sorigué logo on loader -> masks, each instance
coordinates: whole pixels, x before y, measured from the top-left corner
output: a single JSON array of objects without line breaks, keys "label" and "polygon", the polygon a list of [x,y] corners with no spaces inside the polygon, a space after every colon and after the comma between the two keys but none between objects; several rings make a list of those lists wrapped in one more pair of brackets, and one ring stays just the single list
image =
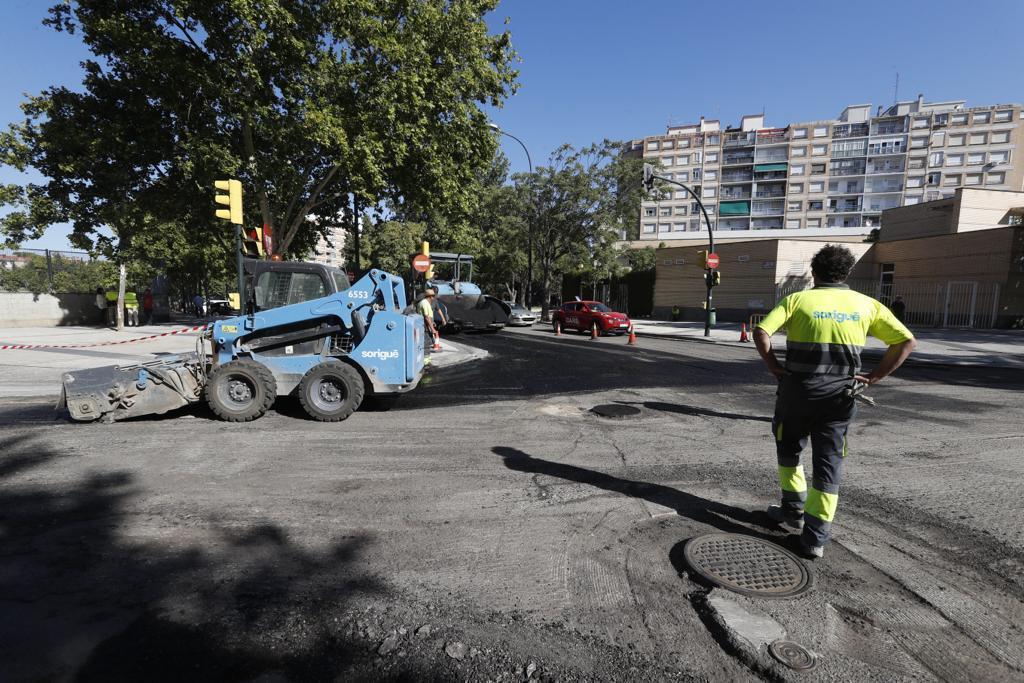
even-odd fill
[{"label": "sorigu\u00e9 logo on loader", "polygon": [[383,350],[377,349],[375,350],[365,350],[360,353],[362,358],[375,358],[381,360],[397,359],[400,353],[396,350]]}]

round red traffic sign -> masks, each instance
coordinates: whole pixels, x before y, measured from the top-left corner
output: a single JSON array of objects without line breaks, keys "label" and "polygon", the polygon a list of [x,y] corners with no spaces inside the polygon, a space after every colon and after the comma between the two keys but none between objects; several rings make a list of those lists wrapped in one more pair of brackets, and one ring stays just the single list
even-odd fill
[{"label": "round red traffic sign", "polygon": [[415,271],[423,273],[429,269],[431,262],[430,257],[423,254],[417,254],[412,261],[412,266]]},{"label": "round red traffic sign", "polygon": [[706,262],[707,268],[711,269],[718,268],[720,261],[719,257],[717,253],[709,253],[706,258]]}]

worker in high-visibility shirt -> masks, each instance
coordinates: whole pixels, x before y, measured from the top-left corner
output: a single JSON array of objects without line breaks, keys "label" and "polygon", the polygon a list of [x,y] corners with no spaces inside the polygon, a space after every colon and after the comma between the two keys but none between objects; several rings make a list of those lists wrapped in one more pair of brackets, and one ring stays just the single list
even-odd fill
[{"label": "worker in high-visibility shirt", "polygon": [[[849,390],[879,382],[897,369],[917,346],[912,334],[880,301],[850,290],[845,281],[856,261],[847,247],[829,244],[819,250],[810,263],[815,287],[784,297],[758,325],[754,333],[755,344],[768,369],[780,381],[772,427],[776,443],[782,504],[769,506],[767,515],[784,529],[801,532],[800,546],[807,557],[822,557],[836,509],[844,459],[847,453],[847,429],[856,412],[854,395]],[[862,371],[860,353],[869,334],[889,345],[887,352],[871,372]],[[786,330],[786,365],[779,364],[771,349],[771,335],[784,326]],[[811,443],[813,473],[809,488],[799,458],[809,438]]]}]

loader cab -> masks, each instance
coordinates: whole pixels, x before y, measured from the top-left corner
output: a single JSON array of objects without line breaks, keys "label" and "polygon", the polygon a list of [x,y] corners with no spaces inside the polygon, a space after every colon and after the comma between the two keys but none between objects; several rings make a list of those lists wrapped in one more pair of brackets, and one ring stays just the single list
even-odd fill
[{"label": "loader cab", "polygon": [[246,286],[245,308],[247,313],[259,312],[323,297],[349,289],[350,284],[347,273],[336,267],[313,263],[277,261],[248,260],[244,262]]}]

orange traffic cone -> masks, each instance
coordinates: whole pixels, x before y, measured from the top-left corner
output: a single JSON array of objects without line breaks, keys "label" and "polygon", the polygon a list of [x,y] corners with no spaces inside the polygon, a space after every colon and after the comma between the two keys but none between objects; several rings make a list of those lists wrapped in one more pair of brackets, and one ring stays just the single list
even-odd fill
[{"label": "orange traffic cone", "polygon": [[597,326],[592,324],[591,329],[591,339],[597,339],[599,335]]},{"label": "orange traffic cone", "polygon": [[749,342],[750,340],[747,333],[746,323],[741,323],[741,332],[739,342]]},{"label": "orange traffic cone", "polygon": [[561,322],[556,320],[554,324],[554,328],[555,336],[561,336],[562,334],[562,327]]},{"label": "orange traffic cone", "polygon": [[630,328],[627,345],[637,345],[637,339],[633,328]]}]

